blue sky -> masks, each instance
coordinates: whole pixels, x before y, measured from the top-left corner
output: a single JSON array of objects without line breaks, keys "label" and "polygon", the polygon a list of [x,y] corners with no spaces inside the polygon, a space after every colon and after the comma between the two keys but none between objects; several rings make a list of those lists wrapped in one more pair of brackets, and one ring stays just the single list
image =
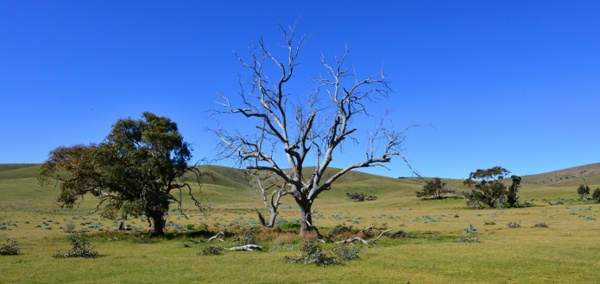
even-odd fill
[{"label": "blue sky", "polygon": [[[328,58],[343,54],[345,44],[351,49],[347,62],[364,77],[384,69],[394,92],[387,101],[377,103],[369,111],[375,115],[391,109],[394,124],[399,128],[413,124],[432,125],[410,130],[404,145],[404,154],[419,173],[426,176],[465,178],[473,170],[500,165],[519,175],[533,174],[579,165],[600,162],[600,16],[600,1],[344,1],[342,5],[335,1],[17,1],[2,0],[0,7],[0,163],[42,163],[52,149],[61,146],[101,142],[118,118],[139,118],[144,110],[168,117],[177,122],[184,137],[194,146],[194,161],[213,158],[217,138],[205,129],[214,126],[209,110],[216,109],[217,93],[236,97],[238,77],[246,72],[235,59],[233,51],[245,56],[249,47],[262,37],[268,45],[275,47],[281,40],[275,27],[280,24],[286,26],[298,21],[297,33],[310,36],[300,58],[298,89],[289,92],[305,96],[305,78],[314,78],[325,72],[319,65],[321,53]],[[369,172],[395,177],[412,175],[404,163],[398,159],[388,165],[389,169],[375,168]],[[343,166],[365,156],[353,157],[351,148],[334,159],[334,166]],[[368,124],[358,123],[357,139],[362,140],[370,129]],[[359,152],[367,148],[364,143],[356,146]],[[236,120],[236,124],[244,128],[245,122]],[[229,161],[220,161],[224,165],[234,165]]]}]

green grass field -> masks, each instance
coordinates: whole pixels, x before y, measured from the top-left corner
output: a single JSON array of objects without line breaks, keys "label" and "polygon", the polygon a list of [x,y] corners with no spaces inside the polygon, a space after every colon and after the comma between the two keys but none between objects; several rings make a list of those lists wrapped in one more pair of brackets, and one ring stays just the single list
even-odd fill
[{"label": "green grass field", "polygon": [[[529,182],[522,186],[519,200],[531,202],[534,206],[526,208],[467,210],[464,199],[420,200],[413,193],[424,185],[414,180],[385,178],[356,172],[350,173],[315,202],[314,223],[324,235],[336,225],[344,224],[359,229],[373,225],[404,231],[409,237],[397,239],[383,238],[373,245],[353,244],[361,248],[359,259],[328,267],[284,263],[285,256],[299,256],[302,241],[293,233],[275,233],[259,228],[255,208],[266,214],[258,190],[249,187],[250,178],[241,171],[219,167],[211,168],[214,177],[201,186],[212,209],[204,214],[186,204],[186,217],[175,211],[169,212],[169,235],[162,239],[148,239],[146,221],[138,219],[126,220],[135,230],[127,232],[117,232],[119,223],[90,213],[95,207],[94,199],[88,198],[72,210],[62,209],[53,202],[58,190],[51,187],[42,188],[36,183],[37,165],[0,165],[0,243],[6,237],[18,241],[21,254],[13,256],[0,256],[0,283],[138,283],[142,282],[195,283],[596,283],[600,277],[600,238],[599,203],[580,201],[576,193],[576,179],[551,183]],[[208,242],[208,238],[222,228],[235,232],[253,227],[263,252],[241,252],[225,251],[222,255],[202,256],[197,253],[209,244],[232,248],[235,244],[232,236],[223,241]],[[77,230],[86,230],[93,246],[100,256],[92,259],[56,259],[51,256],[56,252],[69,250],[65,229],[70,223]],[[290,199],[283,199],[279,221],[293,224],[298,219],[296,207]],[[346,198],[346,193],[355,191],[378,196],[375,201],[355,202]],[[600,186],[598,176],[587,178],[592,190]],[[470,237],[462,231],[471,225],[479,231]],[[461,190],[459,181],[448,181],[449,186]],[[550,205],[548,200],[560,200],[564,204]],[[508,228],[508,222],[519,224],[519,228]],[[466,236],[477,242],[460,242]],[[528,179],[532,181],[545,180],[539,176]],[[533,227],[543,222],[548,228]],[[334,244],[326,244],[324,248],[333,248]]]}]

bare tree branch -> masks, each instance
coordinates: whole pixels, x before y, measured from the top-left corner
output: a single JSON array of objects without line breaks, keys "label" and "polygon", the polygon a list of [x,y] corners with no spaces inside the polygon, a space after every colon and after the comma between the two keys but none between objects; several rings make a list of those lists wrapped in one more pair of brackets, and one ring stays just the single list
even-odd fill
[{"label": "bare tree branch", "polygon": [[[382,166],[390,162],[394,156],[398,156],[408,164],[408,160],[401,154],[400,146],[404,142],[406,130],[397,132],[381,124],[375,127],[369,140],[366,158],[349,165],[324,180],[325,172],[346,141],[359,142],[354,136],[358,129],[351,124],[361,116],[369,116],[367,110],[370,104],[388,97],[392,91],[383,72],[361,79],[354,68],[349,69],[344,66],[350,52],[347,45],[341,57],[334,57],[332,63],[321,55],[321,63],[326,72],[315,81],[316,89],[308,95],[308,100],[292,95],[293,89],[289,84],[298,72],[298,59],[304,46],[305,37],[296,38],[296,24],[286,29],[280,26],[279,31],[283,39],[282,53],[270,49],[262,38],[250,51],[250,56],[247,60],[236,54],[235,55],[244,68],[250,72],[251,80],[239,81],[240,87],[238,107],[226,96],[220,95],[221,101],[219,105],[225,110],[217,114],[227,113],[247,118],[255,124],[254,128],[230,134],[219,125],[219,129],[214,131],[221,140],[220,148],[222,157],[235,159],[248,169],[272,173],[282,179],[278,189],[271,189],[271,185],[259,183],[265,207],[272,213],[269,222],[257,211],[264,225],[272,226],[282,197],[286,195],[292,195],[301,212],[302,233],[313,228],[311,213],[312,203],[322,191],[331,188],[332,183],[353,169],[375,166]],[[305,167],[308,160],[316,165],[312,173],[305,177]]]}]

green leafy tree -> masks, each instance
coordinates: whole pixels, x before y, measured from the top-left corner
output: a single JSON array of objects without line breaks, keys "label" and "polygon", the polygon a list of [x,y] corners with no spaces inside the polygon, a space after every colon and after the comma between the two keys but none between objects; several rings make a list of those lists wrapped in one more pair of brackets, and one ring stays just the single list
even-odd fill
[{"label": "green leafy tree", "polygon": [[422,190],[420,191],[416,191],[416,196],[422,198],[428,198],[430,197],[435,199],[439,199],[443,198],[444,195],[449,192],[449,190],[445,188],[446,183],[441,180],[440,178],[433,178],[435,179],[429,181],[424,185]]},{"label": "green leafy tree", "polygon": [[511,172],[504,168],[498,166],[484,170],[479,168],[476,172],[471,172],[469,178],[464,181],[463,183],[473,189],[464,196],[468,199],[467,204],[472,207],[479,208],[483,207],[482,203],[492,208],[496,207],[500,208],[505,206],[512,207],[516,204],[518,197],[517,193],[520,187],[521,178],[515,175],[511,176],[512,184],[508,189],[503,182],[504,178]]},{"label": "green leafy tree", "polygon": [[57,199],[62,206],[71,207],[86,194],[91,194],[100,200],[97,207],[105,217],[144,216],[153,227],[153,235],[164,235],[165,217],[171,203],[176,203],[181,210],[181,196],[185,190],[199,207],[201,202],[192,195],[192,188],[183,178],[189,173],[194,173],[198,180],[201,175],[197,168],[188,166],[191,155],[190,147],[184,140],[175,123],[169,119],[145,112],[141,120],[121,119],[116,122],[105,141],[97,145],[64,147],[59,147],[51,152],[48,160],[41,166],[38,179],[43,186],[56,180],[60,189],[60,193]]},{"label": "green leafy tree", "polygon": [[518,192],[520,188],[521,182],[521,177],[513,175],[511,176],[512,184],[508,187],[508,191],[506,193],[507,202],[509,207],[514,207],[517,203],[519,197],[518,196]]},{"label": "green leafy tree", "polygon": [[600,202],[600,187],[595,189],[592,195],[592,199],[598,201],[596,202]]},{"label": "green leafy tree", "polygon": [[590,188],[586,184],[582,184],[577,188],[577,192],[581,199],[582,199],[585,201],[587,201],[589,198],[590,192]]}]

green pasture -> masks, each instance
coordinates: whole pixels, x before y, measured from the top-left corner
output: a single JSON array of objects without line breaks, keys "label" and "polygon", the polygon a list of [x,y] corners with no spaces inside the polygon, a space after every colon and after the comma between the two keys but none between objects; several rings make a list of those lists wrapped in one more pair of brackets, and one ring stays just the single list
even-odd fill
[{"label": "green pasture", "polygon": [[[225,168],[211,168],[212,177],[200,186],[211,208],[204,213],[192,207],[190,201],[184,204],[185,217],[175,210],[169,212],[168,236],[162,239],[148,239],[146,221],[139,219],[130,219],[125,222],[135,230],[118,233],[119,222],[102,218],[96,214],[89,214],[95,209],[95,200],[87,198],[73,209],[63,209],[54,203],[57,188],[39,186],[36,179],[37,165],[0,165],[0,244],[7,238],[18,241],[21,254],[13,256],[0,255],[0,283],[307,283],[596,283],[600,277],[600,220],[600,207],[597,203],[579,201],[574,184],[554,183],[550,184],[524,183],[519,198],[534,205],[526,208],[473,210],[466,208],[464,199],[420,200],[413,193],[424,185],[417,180],[386,178],[355,172],[345,177],[329,191],[323,193],[313,207],[315,224],[324,235],[338,224],[360,229],[371,226],[391,228],[404,231],[408,237],[395,239],[384,237],[372,245],[353,244],[361,248],[359,259],[328,267],[284,263],[285,256],[299,256],[303,241],[293,233],[275,233],[259,227],[255,208],[268,216],[258,190],[249,187],[252,178],[241,171]],[[254,229],[263,252],[225,252],[221,255],[204,256],[197,253],[208,245],[234,247],[234,237],[209,242],[208,238],[223,228],[238,233],[246,228]],[[91,243],[100,256],[92,259],[56,259],[52,257],[55,252],[69,250],[65,229],[69,223],[78,231],[86,231]],[[279,217],[280,227],[292,227],[298,218],[296,208],[290,199],[284,199]],[[375,201],[355,202],[347,198],[345,193],[360,192],[378,197]],[[449,180],[448,184],[456,190],[465,190],[458,181]],[[466,234],[463,230],[471,225],[478,230],[478,234]],[[520,225],[516,229],[506,226],[509,222]],[[333,243],[324,244],[325,249],[334,248]],[[593,191],[600,184],[589,184]],[[595,176],[587,181],[598,181]],[[472,242],[464,242],[466,236]]]}]

